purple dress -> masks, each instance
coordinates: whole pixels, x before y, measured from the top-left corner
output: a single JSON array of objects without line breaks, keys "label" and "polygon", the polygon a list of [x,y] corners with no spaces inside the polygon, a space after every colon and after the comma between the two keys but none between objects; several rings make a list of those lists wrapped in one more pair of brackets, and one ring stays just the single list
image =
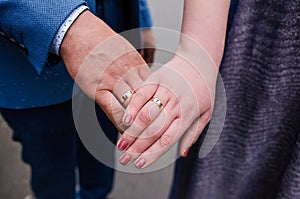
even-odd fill
[{"label": "purple dress", "polygon": [[191,150],[188,157],[178,160],[176,167],[175,176],[170,198],[177,199],[300,199],[300,0],[237,0],[231,1],[226,48],[221,68],[221,72],[226,89],[227,101],[227,112],[225,125],[220,138],[213,150],[204,159],[199,159],[198,154],[202,136],[198,142]]}]

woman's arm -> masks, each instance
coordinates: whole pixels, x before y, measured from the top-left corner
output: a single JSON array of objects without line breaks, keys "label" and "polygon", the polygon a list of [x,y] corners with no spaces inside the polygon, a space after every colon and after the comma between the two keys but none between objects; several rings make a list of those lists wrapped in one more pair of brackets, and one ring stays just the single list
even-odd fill
[{"label": "woman's arm", "polygon": [[[211,1],[203,0],[186,0],[184,6],[184,12],[182,28],[181,33],[195,40],[198,44],[204,48],[213,60],[217,66],[219,66],[222,58],[225,41],[226,30],[228,13],[230,2],[229,0],[209,0]],[[183,45],[181,42],[179,45]]]},{"label": "woman's arm", "polygon": [[[185,4],[181,39],[178,48],[177,53],[172,60],[151,74],[147,79],[143,85],[132,98],[130,103],[127,108],[123,119],[123,123],[130,126],[121,137],[118,143],[118,148],[127,150],[120,159],[121,164],[127,164],[136,159],[136,168],[143,168],[153,163],[176,143],[181,137],[180,154],[184,156],[186,155],[191,145],[195,142],[210,119],[212,114],[217,71],[222,58],[225,37],[227,18],[230,0],[186,0]],[[159,111],[159,106],[152,101],[151,98],[158,98],[163,105],[163,109]]]}]

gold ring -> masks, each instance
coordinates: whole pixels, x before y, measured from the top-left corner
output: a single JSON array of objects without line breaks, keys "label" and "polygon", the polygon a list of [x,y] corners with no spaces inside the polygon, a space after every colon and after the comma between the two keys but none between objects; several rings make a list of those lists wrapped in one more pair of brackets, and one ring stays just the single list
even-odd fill
[{"label": "gold ring", "polygon": [[134,90],[131,89],[129,90],[122,95],[122,103],[125,103],[128,98],[129,98],[135,93]]},{"label": "gold ring", "polygon": [[163,105],[161,101],[157,98],[152,98],[151,101],[155,103],[159,108],[161,111],[163,109]]}]

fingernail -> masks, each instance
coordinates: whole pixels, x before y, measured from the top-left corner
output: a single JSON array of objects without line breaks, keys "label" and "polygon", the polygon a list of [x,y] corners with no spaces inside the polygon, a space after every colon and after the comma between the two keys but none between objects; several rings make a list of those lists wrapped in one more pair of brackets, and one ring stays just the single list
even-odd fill
[{"label": "fingernail", "polygon": [[124,154],[120,157],[120,160],[119,160],[122,165],[124,165],[128,164],[128,163],[131,159],[131,157],[127,154],[126,153]]},{"label": "fingernail", "polygon": [[187,157],[187,156],[189,152],[190,148],[188,148],[184,151],[183,156],[183,157]]},{"label": "fingernail", "polygon": [[124,120],[124,124],[127,125],[129,125],[131,121],[131,119],[132,119],[130,115],[126,115]]},{"label": "fingernail", "polygon": [[125,150],[128,144],[128,141],[126,140],[121,140],[118,144],[118,149],[122,151]]},{"label": "fingernail", "polygon": [[145,165],[146,161],[144,158],[139,159],[136,163],[136,168],[140,169]]}]

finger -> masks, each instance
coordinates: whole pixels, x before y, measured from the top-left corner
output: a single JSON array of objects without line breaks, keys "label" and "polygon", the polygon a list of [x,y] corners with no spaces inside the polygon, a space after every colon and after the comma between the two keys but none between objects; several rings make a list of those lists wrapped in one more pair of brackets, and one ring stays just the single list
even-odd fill
[{"label": "finger", "polygon": [[182,134],[183,133],[181,125],[182,121],[182,118],[178,118],[173,121],[173,122],[160,138],[151,146],[145,151],[141,154],[139,158],[136,160],[135,165],[138,169],[147,167],[148,166],[153,163],[159,158],[167,151],[178,141]]},{"label": "finger", "polygon": [[129,83],[124,82],[123,78],[122,80],[118,81],[118,82],[115,86],[113,90],[113,93],[118,100],[119,102],[123,107],[127,107],[131,98],[135,91],[136,90],[127,84]]},{"label": "finger", "polygon": [[134,68],[127,72],[126,73],[123,78],[123,79],[129,86],[135,90],[137,90],[143,84],[145,79],[151,74],[151,70],[149,68],[147,64],[145,64],[138,67]]},{"label": "finger", "polygon": [[127,106],[123,120],[122,119],[124,125],[129,126],[133,121],[135,117],[140,110],[153,96],[157,90],[158,89],[158,85],[156,84],[148,84],[138,89],[134,95],[132,96],[131,103]]},{"label": "finger", "polygon": [[[151,71],[149,67],[145,65],[144,65],[140,67],[138,67],[138,71],[139,75],[144,82],[147,78],[148,78],[151,73]],[[141,86],[140,84],[139,86]]]},{"label": "finger", "polygon": [[117,144],[119,150],[123,150],[125,149],[132,144],[146,127],[149,124],[159,115],[160,109],[156,106],[158,105],[154,104],[148,102],[141,110],[136,117],[140,119],[138,119],[133,122],[123,134],[119,140]]},{"label": "finger", "polygon": [[144,81],[141,76],[139,71],[144,70],[146,74],[148,70],[142,69],[143,68],[149,68],[145,65],[142,66],[141,66],[131,69],[125,73],[121,79],[116,83],[114,87],[113,92],[119,100],[119,101],[125,108],[129,104],[131,96],[135,93],[135,89],[136,90],[142,85]]},{"label": "finger", "polygon": [[195,143],[209,121],[210,116],[210,112],[208,111],[201,116],[197,119],[196,119],[192,125],[185,133],[180,142],[179,152],[181,156],[186,157],[188,154],[189,150],[194,143]]},{"label": "finger", "polygon": [[124,110],[122,106],[116,98],[110,91],[106,90],[102,90],[98,92],[97,91],[95,98],[96,103],[100,106],[109,118],[114,124],[119,131],[122,132],[127,128],[122,122],[122,118],[124,114]]},{"label": "finger", "polygon": [[[141,153],[149,146],[155,142],[157,135],[166,130],[171,123],[179,114],[178,107],[175,107],[172,102],[166,104],[166,107],[162,109],[155,103],[150,100],[143,108],[139,113],[135,120],[132,124],[123,134],[120,138],[118,142],[118,146],[119,150],[123,150],[129,147],[130,151]],[[134,144],[131,148],[130,146],[134,143]]]},{"label": "finger", "polygon": [[[153,123],[147,127],[137,139],[134,137],[126,135],[122,136],[122,140],[126,140],[132,144],[121,157],[120,159],[120,163],[124,165],[128,164],[134,160],[150,146],[157,141],[160,137],[169,127],[176,117],[176,115],[170,113],[174,110],[171,106],[167,106],[160,114]],[[123,158],[126,157],[125,159]]]},{"label": "finger", "polygon": [[[168,90],[164,87],[159,87],[154,97],[154,99],[150,100],[141,108],[131,125],[120,139],[120,142],[124,143],[121,146],[120,150],[124,150],[125,144],[130,145],[142,132],[142,131],[156,119],[160,112],[163,108],[163,106],[167,106],[167,104],[172,94],[168,92]],[[160,96],[161,97],[156,97],[156,96]],[[123,140],[124,137],[124,142]]]}]

